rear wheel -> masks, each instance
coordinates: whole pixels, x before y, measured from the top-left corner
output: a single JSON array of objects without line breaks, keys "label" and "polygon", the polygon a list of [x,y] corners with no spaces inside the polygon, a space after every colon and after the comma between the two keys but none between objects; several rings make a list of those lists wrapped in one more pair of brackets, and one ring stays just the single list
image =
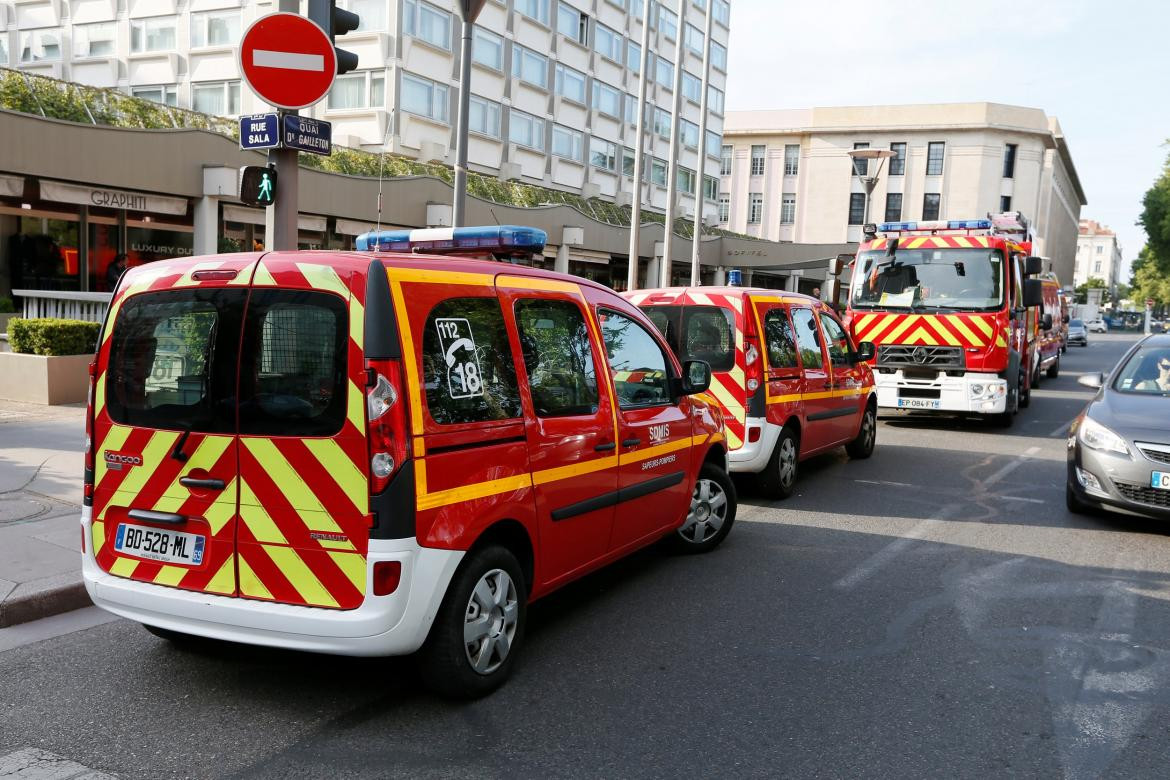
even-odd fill
[{"label": "rear wheel", "polygon": [[1056,361],[1048,368],[1046,374],[1048,378],[1053,379],[1057,378],[1059,374],[1060,368],[1060,358],[1058,357]]},{"label": "rear wheel", "polygon": [[780,499],[789,497],[793,492],[798,469],[799,440],[791,427],[785,426],[781,431],[766,469],[758,477],[760,489],[769,497]]},{"label": "rear wheel", "polygon": [[707,462],[703,465],[696,483],[685,522],[671,538],[673,548],[682,553],[705,553],[717,547],[728,534],[735,519],[737,500],[735,488],[729,476],[715,464]]},{"label": "rear wheel", "polygon": [[1022,373],[1019,379],[1019,386],[1017,391],[1018,403],[1018,408],[1022,409],[1027,408],[1030,404],[1032,387],[1038,385],[1039,368],[1037,364],[1031,383],[1026,382],[1025,377]]},{"label": "rear wheel", "polygon": [[846,453],[853,459],[864,459],[870,457],[874,449],[876,441],[876,410],[872,403],[866,406],[857,437],[846,445]]},{"label": "rear wheel", "polygon": [[428,687],[443,696],[455,699],[479,698],[498,688],[510,675],[522,640],[526,621],[527,589],[517,558],[503,546],[489,546],[475,551],[463,562],[449,586],[419,658],[421,676]]}]

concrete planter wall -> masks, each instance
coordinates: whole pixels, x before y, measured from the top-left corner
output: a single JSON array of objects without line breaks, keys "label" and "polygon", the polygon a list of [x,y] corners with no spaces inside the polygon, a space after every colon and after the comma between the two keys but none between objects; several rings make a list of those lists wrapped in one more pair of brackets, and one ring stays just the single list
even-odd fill
[{"label": "concrete planter wall", "polygon": [[94,357],[89,354],[51,357],[4,352],[0,354],[0,398],[10,400],[49,405],[86,402],[88,393],[88,366]]}]

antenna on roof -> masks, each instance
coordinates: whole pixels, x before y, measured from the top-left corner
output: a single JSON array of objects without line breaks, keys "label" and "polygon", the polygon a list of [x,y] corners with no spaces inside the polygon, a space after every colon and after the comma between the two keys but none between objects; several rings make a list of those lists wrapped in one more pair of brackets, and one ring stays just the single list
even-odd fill
[{"label": "antenna on roof", "polygon": [[393,109],[391,109],[390,117],[388,116],[384,133],[383,146],[379,156],[378,192],[377,191],[376,208],[377,214],[375,231],[380,231],[383,202],[383,167],[385,155],[391,128],[394,117]]}]

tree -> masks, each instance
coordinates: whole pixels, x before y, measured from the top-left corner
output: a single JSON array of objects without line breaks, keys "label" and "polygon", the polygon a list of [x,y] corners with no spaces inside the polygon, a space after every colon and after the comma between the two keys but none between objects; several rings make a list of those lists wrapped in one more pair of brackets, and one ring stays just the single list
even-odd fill
[{"label": "tree", "polygon": [[1144,300],[1152,299],[1159,308],[1170,306],[1170,276],[1157,261],[1148,243],[1139,254],[1138,258],[1133,264],[1133,276],[1131,280],[1131,287],[1130,296],[1140,307],[1144,305]]},{"label": "tree", "polygon": [[[1170,274],[1170,157],[1168,157],[1160,175],[1144,196],[1142,201],[1143,209],[1138,222],[1145,229],[1147,236],[1147,244],[1142,253],[1148,262],[1152,262],[1163,275]],[[1137,267],[1135,263],[1135,279],[1137,275]]]},{"label": "tree", "polygon": [[1101,302],[1106,303],[1110,301],[1111,297],[1110,293],[1104,280],[1097,277],[1090,277],[1082,284],[1075,288],[1076,303],[1084,304],[1088,302],[1088,290],[1093,289],[1103,289],[1104,291],[1102,295]]}]

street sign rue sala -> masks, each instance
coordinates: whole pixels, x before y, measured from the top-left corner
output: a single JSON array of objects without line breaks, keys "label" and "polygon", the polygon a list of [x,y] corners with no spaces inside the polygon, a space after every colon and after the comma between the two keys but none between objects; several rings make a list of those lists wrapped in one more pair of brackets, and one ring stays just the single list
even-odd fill
[{"label": "street sign rue sala", "polygon": [[279,116],[275,113],[268,113],[255,115],[241,116],[239,120],[239,140],[241,149],[268,149],[280,147]]}]

